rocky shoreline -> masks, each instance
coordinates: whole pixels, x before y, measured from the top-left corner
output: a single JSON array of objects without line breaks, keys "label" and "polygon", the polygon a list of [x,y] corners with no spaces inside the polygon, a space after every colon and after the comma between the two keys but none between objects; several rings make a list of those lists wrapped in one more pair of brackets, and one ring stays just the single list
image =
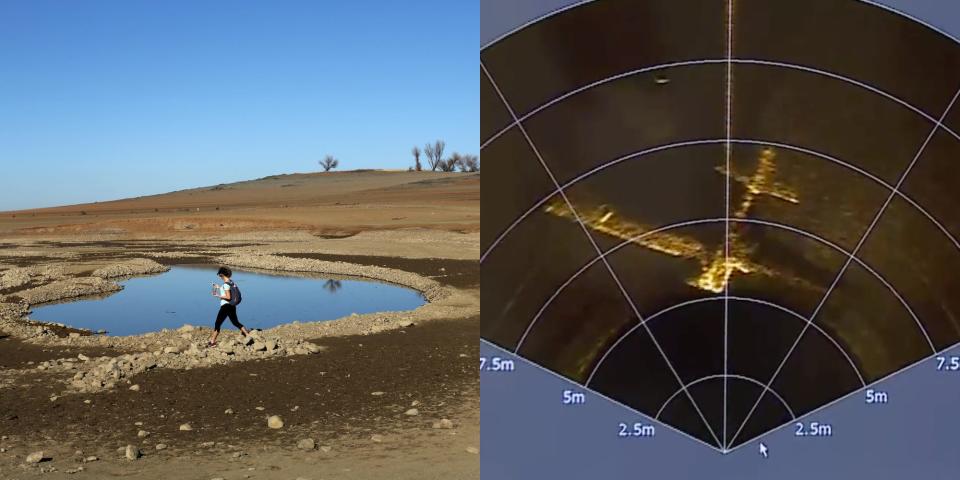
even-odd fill
[{"label": "rocky shoreline", "polygon": [[321,353],[324,348],[306,340],[334,336],[377,333],[388,330],[406,328],[431,320],[465,318],[475,315],[479,307],[479,293],[459,290],[414,273],[374,266],[267,255],[237,253],[218,257],[215,262],[236,267],[276,271],[322,273],[368,278],[413,288],[422,293],[427,303],[411,311],[373,313],[320,322],[295,322],[255,332],[248,339],[226,334],[216,347],[205,347],[213,329],[186,325],[176,330],[165,330],[138,335],[113,337],[70,328],[62,324],[50,325],[29,321],[30,305],[118,291],[122,287],[110,279],[162,272],[170,269],[152,260],[141,258],[120,262],[93,271],[92,275],[69,278],[58,267],[26,268],[2,276],[3,280],[24,285],[43,280],[49,283],[0,297],[0,330],[25,342],[48,346],[77,347],[104,347],[127,353],[118,356],[90,358],[82,356],[47,361],[30,368],[4,371],[0,389],[38,371],[54,372],[63,385],[62,395],[97,392],[130,385],[133,377],[148,370],[163,368],[183,370],[258,359]]}]

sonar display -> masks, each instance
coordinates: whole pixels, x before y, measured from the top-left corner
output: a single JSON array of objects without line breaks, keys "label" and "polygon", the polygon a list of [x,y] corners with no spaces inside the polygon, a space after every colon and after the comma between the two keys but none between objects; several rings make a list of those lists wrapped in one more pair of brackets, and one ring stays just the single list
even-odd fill
[{"label": "sonar display", "polygon": [[[545,451],[561,452],[566,422],[594,425],[606,414],[568,416],[599,402],[620,418],[597,428],[613,439],[656,442],[666,431],[719,459],[748,449],[751,461],[762,462],[775,457],[774,433],[789,433],[799,451],[838,448],[852,424],[824,413],[850,399],[881,422],[905,406],[886,384],[917,369],[938,373],[931,388],[923,376],[903,388],[920,403],[933,396],[960,401],[960,359],[951,355],[960,338],[960,45],[953,35],[906,12],[910,3],[851,0],[671,0],[532,2],[523,9],[510,2],[488,0],[481,3],[481,144],[487,188],[482,198],[482,356],[484,471],[544,461],[497,427],[500,417],[554,425]],[[516,398],[542,378],[550,390],[542,396],[566,408],[554,411]],[[579,433],[568,443],[598,449],[602,440]],[[960,419],[921,417],[916,422],[960,426]],[[893,436],[881,426],[858,433],[878,440]],[[960,7],[952,21],[960,32]]]}]

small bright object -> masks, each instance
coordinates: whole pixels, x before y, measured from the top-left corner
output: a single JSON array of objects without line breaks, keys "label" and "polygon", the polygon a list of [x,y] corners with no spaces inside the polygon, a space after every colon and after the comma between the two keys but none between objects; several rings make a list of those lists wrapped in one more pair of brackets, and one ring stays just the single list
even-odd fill
[{"label": "small bright object", "polygon": [[762,442],[760,442],[759,447],[759,451],[760,455],[764,458],[768,458],[768,452],[769,454],[768,447]]},{"label": "small bright object", "polygon": [[669,83],[670,83],[670,79],[666,77],[662,76],[655,76],[655,83],[658,85],[665,85]]}]

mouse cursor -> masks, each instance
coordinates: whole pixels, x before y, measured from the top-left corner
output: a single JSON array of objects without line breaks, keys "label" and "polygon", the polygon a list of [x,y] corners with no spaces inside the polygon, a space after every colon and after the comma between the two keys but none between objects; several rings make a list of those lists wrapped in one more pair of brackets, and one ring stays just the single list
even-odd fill
[{"label": "mouse cursor", "polygon": [[768,447],[762,442],[760,442],[759,447],[759,451],[760,455],[764,458],[768,458]]}]

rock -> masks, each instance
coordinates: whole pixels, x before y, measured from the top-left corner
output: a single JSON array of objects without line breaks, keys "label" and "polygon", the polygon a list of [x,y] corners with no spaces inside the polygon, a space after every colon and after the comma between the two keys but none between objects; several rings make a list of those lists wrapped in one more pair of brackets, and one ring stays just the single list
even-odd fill
[{"label": "rock", "polygon": [[137,434],[138,437],[140,438],[144,438],[150,435],[149,432],[148,432],[144,430],[139,430]]},{"label": "rock", "polygon": [[215,444],[216,443],[212,441],[208,441],[200,444],[201,448],[209,448],[214,446]]},{"label": "rock", "polygon": [[330,452],[333,449],[329,446],[322,446],[321,445],[320,450],[326,453]]},{"label": "rock", "polygon": [[193,326],[188,324],[186,324],[176,330],[179,332],[183,333],[187,333],[192,332],[197,328]]},{"label": "rock", "polygon": [[82,354],[78,354],[77,358],[82,361],[86,361],[85,362],[90,360],[90,357],[87,356],[81,353]]},{"label": "rock", "polygon": [[479,454],[479,449],[471,446],[466,448],[466,452],[473,454]]},{"label": "rock", "polygon": [[89,456],[83,459],[84,464],[85,463],[94,462],[99,460],[100,459],[96,456]]},{"label": "rock", "polygon": [[267,423],[268,427],[272,429],[278,429],[283,428],[284,424],[282,420],[279,416],[274,415],[267,418]]},{"label": "rock", "polygon": [[302,349],[312,354],[318,353],[323,349],[315,344],[314,344],[310,342],[304,342],[302,345]]},{"label": "rock", "polygon": [[193,430],[192,426],[188,423],[184,423],[179,426],[179,430],[182,431],[191,431]]},{"label": "rock", "polygon": [[405,415],[410,416],[415,416],[419,415],[419,413],[418,409],[414,408],[411,408],[404,412]]},{"label": "rock", "polygon": [[167,448],[167,445],[163,443],[159,443],[155,445],[156,450],[163,450]]},{"label": "rock", "polygon": [[315,441],[310,438],[300,440],[297,444],[297,448],[303,450],[314,450],[316,447]]},{"label": "rock", "polygon": [[371,436],[371,440],[374,442],[379,443],[383,442],[384,438],[382,435],[378,434],[374,434]]},{"label": "rock", "polygon": [[265,343],[255,342],[252,348],[256,351],[265,351],[267,350],[267,346]]},{"label": "rock", "polygon": [[261,406],[258,406],[254,408],[259,411],[264,411],[265,409],[265,408]]},{"label": "rock", "polygon": [[134,391],[140,391],[140,387],[139,384],[135,384],[131,386],[130,385],[129,390]]},{"label": "rock", "polygon": [[36,464],[41,462],[44,458],[43,451],[38,451],[30,454],[26,457],[25,462],[31,464]]},{"label": "rock", "polygon": [[233,410],[229,408],[224,411],[224,414],[232,415],[234,413]]},{"label": "rock", "polygon": [[376,396],[381,396],[385,394],[385,392],[379,391],[378,391],[371,392],[371,395]]},{"label": "rock", "polygon": [[406,328],[411,327],[415,325],[413,321],[405,320],[398,323],[399,327],[404,328]]},{"label": "rock", "polygon": [[266,348],[268,351],[272,351],[278,348],[278,344],[277,342],[273,340],[270,340],[266,342]]},{"label": "rock", "polygon": [[127,460],[135,460],[141,457],[142,455],[141,451],[136,446],[132,445],[127,445],[125,449],[125,453],[124,455]]},{"label": "rock", "polygon": [[172,346],[168,346],[163,349],[163,353],[168,354],[176,354],[180,353],[180,349],[178,347]]},{"label": "rock", "polygon": [[78,338],[81,336],[80,333],[74,332],[70,332],[68,335],[69,338]]},{"label": "rock", "polygon": [[445,418],[433,423],[432,428],[437,429],[452,429],[454,425],[452,421],[448,419]]}]

